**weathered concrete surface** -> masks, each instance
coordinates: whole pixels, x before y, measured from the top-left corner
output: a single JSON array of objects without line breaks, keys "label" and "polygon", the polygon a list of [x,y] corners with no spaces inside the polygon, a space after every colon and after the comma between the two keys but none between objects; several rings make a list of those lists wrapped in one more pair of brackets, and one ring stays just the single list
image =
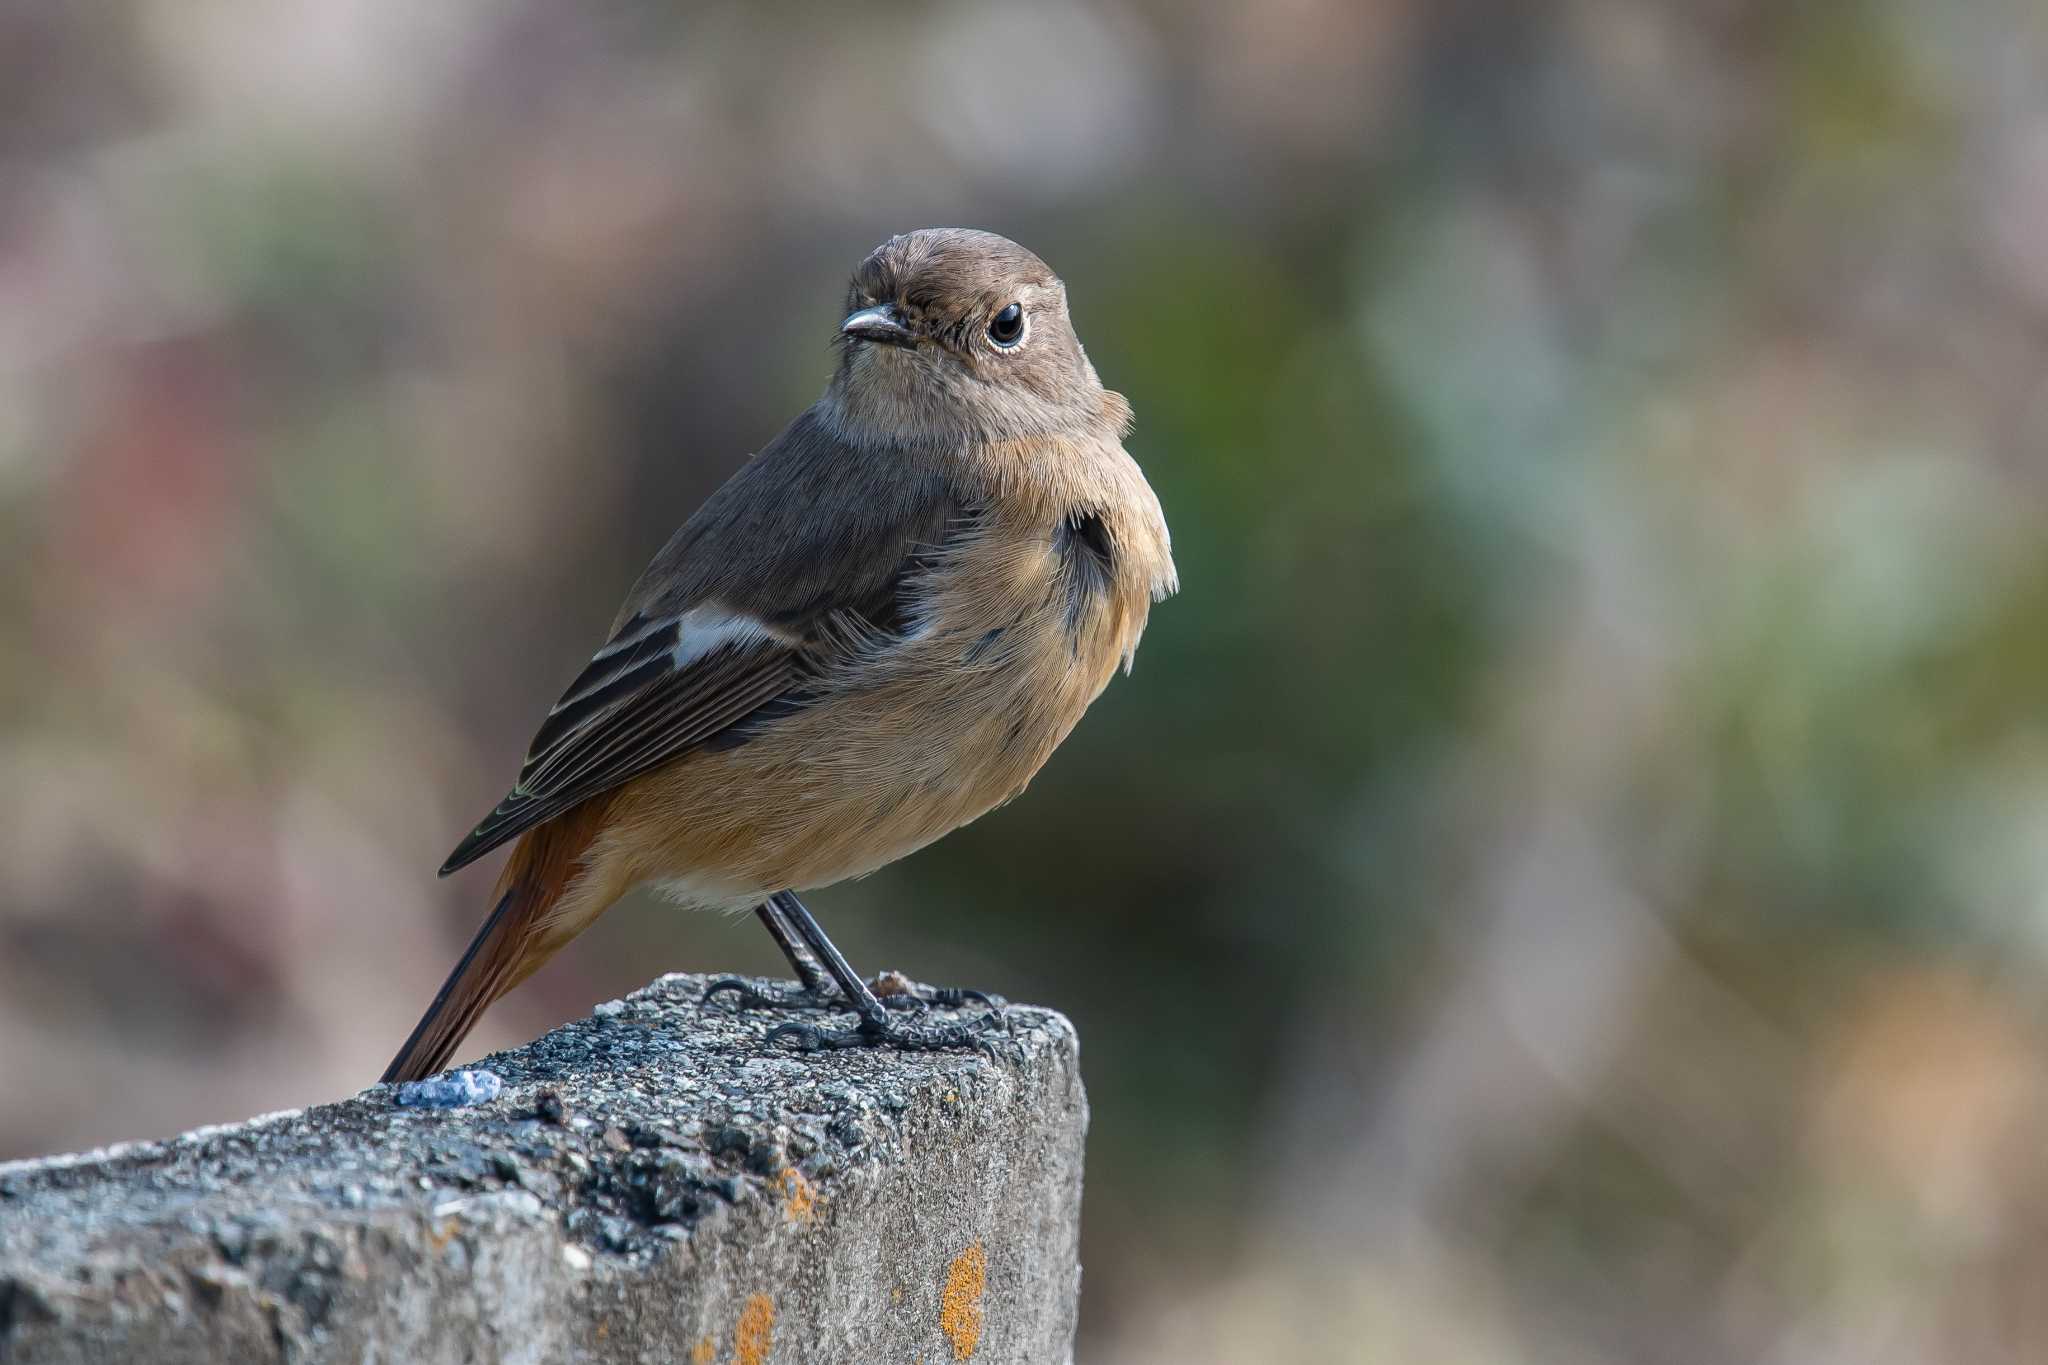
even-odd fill
[{"label": "weathered concrete surface", "polygon": [[1008,1056],[863,1051],[800,1056],[763,1038],[791,1014],[697,1005],[705,978],[672,976],[526,1047],[482,1061],[507,1082],[500,1098],[469,1110],[400,1110],[383,1086],[341,1103],[79,1156],[0,1165],[0,1362],[59,1362],[534,1362],[1059,1362],[1069,1357],[1078,1293],[1077,1239],[1086,1107],[1072,1026],[1052,1012],[1013,1006]]}]

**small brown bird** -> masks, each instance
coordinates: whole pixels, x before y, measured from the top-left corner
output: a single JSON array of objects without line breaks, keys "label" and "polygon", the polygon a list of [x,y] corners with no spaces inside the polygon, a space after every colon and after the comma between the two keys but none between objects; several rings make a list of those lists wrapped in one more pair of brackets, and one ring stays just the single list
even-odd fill
[{"label": "small brown bird", "polygon": [[[856,1027],[778,1029],[808,1046],[974,1047],[982,1026],[915,1024],[889,1012],[915,1001],[869,988],[793,894],[867,874],[1018,795],[1122,664],[1128,669],[1152,604],[1178,587],[1161,505],[1122,444],[1131,408],[1102,385],[1070,325],[1065,286],[1037,256],[999,235],[933,228],[891,238],[863,260],[851,280],[837,369],[822,398],[723,485],[657,555],[621,607],[609,639],[540,725],[513,790],[446,860],[443,876],[516,837],[489,916],[382,1079],[409,1081],[439,1070],[488,1006],[526,978],[630,889],[646,884],[689,908],[757,911],[805,985],[781,1000],[855,1011]],[[767,998],[731,979],[714,985],[754,1004]]]}]

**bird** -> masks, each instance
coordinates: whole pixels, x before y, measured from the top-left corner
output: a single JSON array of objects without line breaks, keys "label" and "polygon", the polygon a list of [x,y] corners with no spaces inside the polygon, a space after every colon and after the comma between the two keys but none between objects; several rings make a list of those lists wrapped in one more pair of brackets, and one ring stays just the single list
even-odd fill
[{"label": "bird", "polygon": [[[969,1023],[928,1023],[914,991],[871,987],[847,962],[796,894],[871,873],[1016,797],[1136,650],[1153,606],[1179,589],[1162,505],[1123,443],[1133,424],[1130,403],[1104,386],[1072,327],[1065,284],[1037,255],[1001,235],[966,228],[928,228],[891,237],[862,259],[850,282],[825,393],[719,487],[657,553],[620,608],[607,638],[540,723],[511,791],[445,860],[443,877],[512,842],[485,920],[382,1078],[401,1083],[439,1072],[487,1008],[523,981],[629,891],[643,886],[686,908],[757,914],[798,974],[801,990],[774,996],[731,977],[714,984],[746,1005],[796,1002],[856,1016],[848,1028],[785,1025],[772,1032],[807,1048],[978,1046],[997,1011]],[[953,991],[940,1004],[990,1000],[979,992]]]}]

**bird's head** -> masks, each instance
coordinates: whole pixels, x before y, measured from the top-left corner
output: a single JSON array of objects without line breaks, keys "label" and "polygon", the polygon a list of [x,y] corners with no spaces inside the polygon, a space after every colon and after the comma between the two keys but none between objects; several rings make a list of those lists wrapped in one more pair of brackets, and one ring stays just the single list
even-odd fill
[{"label": "bird's head", "polygon": [[923,229],[891,238],[869,254],[852,276],[839,335],[842,359],[827,398],[842,426],[866,439],[902,443],[1010,440],[1081,430],[1105,420],[1105,394],[1069,320],[1065,285],[1035,254],[999,235],[968,229]]}]

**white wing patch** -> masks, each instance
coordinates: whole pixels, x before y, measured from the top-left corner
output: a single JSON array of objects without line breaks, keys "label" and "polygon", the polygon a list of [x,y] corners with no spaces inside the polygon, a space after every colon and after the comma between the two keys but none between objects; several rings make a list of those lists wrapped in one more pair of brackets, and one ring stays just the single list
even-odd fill
[{"label": "white wing patch", "polygon": [[709,604],[689,609],[679,617],[680,637],[672,653],[673,668],[680,671],[699,658],[727,645],[742,646],[771,641],[794,643],[786,636],[774,631],[757,618]]},{"label": "white wing patch", "polygon": [[753,617],[709,603],[677,615],[666,615],[641,622],[597,652],[581,676],[549,711],[550,718],[583,705],[627,675],[645,677],[652,661],[668,655],[662,671],[681,672],[691,664],[721,648],[769,642],[794,643]]}]

